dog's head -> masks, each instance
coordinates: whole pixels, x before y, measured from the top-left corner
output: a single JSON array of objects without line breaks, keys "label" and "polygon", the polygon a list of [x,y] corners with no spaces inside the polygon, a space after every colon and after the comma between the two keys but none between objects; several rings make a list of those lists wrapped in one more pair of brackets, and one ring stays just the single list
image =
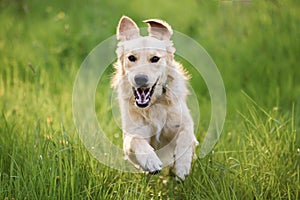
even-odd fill
[{"label": "dog's head", "polygon": [[127,79],[128,85],[134,96],[136,105],[141,108],[147,107],[159,96],[163,93],[164,88],[163,88],[167,81],[167,70],[172,64],[175,49],[172,42],[170,40],[172,33],[171,27],[166,23],[160,20],[145,20],[149,27],[148,29],[149,35],[147,36],[141,36],[138,28],[134,21],[124,15],[120,20],[117,30],[118,47],[116,52],[118,57],[118,63],[117,70],[120,76]]}]

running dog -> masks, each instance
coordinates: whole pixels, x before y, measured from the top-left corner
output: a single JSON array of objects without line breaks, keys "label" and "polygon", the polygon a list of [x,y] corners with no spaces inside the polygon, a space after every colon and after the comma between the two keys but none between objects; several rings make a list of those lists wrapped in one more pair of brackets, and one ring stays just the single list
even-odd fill
[{"label": "running dog", "polygon": [[143,21],[148,24],[148,36],[141,36],[139,29],[133,20],[128,17],[124,16],[120,20],[117,29],[117,35],[118,45],[116,51],[118,59],[115,65],[115,73],[112,79],[112,87],[116,90],[121,114],[123,138],[123,148],[125,157],[137,167],[152,174],[157,174],[166,166],[170,166],[178,177],[183,181],[190,171],[195,147],[198,143],[194,133],[194,124],[188,108],[186,102],[188,91],[186,84],[188,77],[181,64],[174,60],[174,54],[175,50],[173,43],[170,39],[173,33],[172,29],[166,22],[155,19]]}]

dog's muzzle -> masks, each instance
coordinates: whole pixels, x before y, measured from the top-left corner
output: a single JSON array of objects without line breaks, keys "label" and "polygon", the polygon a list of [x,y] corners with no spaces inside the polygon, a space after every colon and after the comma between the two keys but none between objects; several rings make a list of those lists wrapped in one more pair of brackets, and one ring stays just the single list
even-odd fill
[{"label": "dog's muzzle", "polygon": [[146,108],[150,103],[152,94],[154,93],[155,88],[158,81],[158,78],[155,83],[151,86],[153,87],[140,87],[138,88],[132,87],[133,91],[135,97],[136,105],[141,108]]}]

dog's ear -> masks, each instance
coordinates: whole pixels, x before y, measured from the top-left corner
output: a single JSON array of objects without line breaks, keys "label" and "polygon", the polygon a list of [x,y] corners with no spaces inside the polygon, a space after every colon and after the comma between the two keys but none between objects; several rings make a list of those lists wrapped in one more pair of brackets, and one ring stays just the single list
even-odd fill
[{"label": "dog's ear", "polygon": [[117,29],[117,39],[121,41],[124,41],[134,39],[139,37],[140,36],[139,31],[139,29],[136,24],[133,20],[126,16],[123,16],[120,20]]},{"label": "dog's ear", "polygon": [[158,39],[163,40],[169,40],[173,33],[171,26],[165,22],[157,19],[151,19],[143,21],[148,24],[149,28],[148,29],[149,35]]}]

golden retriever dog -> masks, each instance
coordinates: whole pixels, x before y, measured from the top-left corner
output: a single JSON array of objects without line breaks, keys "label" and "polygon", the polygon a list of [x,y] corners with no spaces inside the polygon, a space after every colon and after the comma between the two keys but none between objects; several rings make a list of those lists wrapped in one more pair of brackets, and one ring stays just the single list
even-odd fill
[{"label": "golden retriever dog", "polygon": [[123,135],[123,148],[125,157],[137,167],[152,174],[157,174],[166,166],[171,167],[179,179],[184,180],[190,171],[195,147],[198,143],[194,133],[194,124],[186,103],[188,93],[187,84],[187,76],[181,65],[173,59],[175,50],[173,43],[170,39],[173,33],[171,27],[165,22],[160,20],[154,19],[144,21],[148,26],[149,36],[141,36],[140,31],[135,22],[128,17],[124,16],[120,19],[117,29],[118,46],[116,52],[118,59],[115,65],[115,73],[112,79],[112,87],[116,90],[121,114],[122,129]]}]

